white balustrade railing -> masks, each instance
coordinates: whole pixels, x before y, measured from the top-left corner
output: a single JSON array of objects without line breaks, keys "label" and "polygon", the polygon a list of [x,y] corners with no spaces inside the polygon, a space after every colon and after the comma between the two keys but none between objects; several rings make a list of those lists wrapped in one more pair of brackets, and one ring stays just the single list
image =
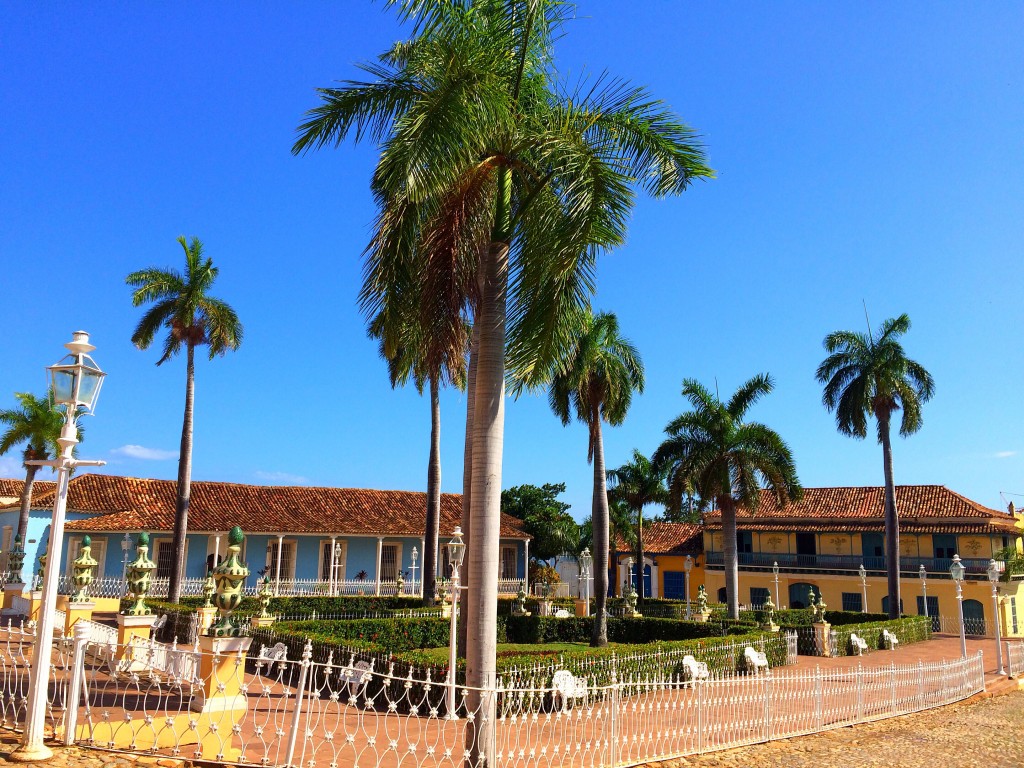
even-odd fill
[{"label": "white balustrade railing", "polygon": [[14,595],[11,599],[11,610],[15,615],[27,617],[30,616],[32,604],[30,599],[20,595]]},{"label": "white balustrade railing", "polygon": [[[554,682],[500,678],[492,689],[454,686],[444,680],[413,680],[351,657],[312,663],[310,644],[299,660],[278,649],[251,650],[245,664],[198,664],[212,677],[200,681],[163,660],[152,654],[151,674],[112,675],[108,665],[89,660],[118,657],[117,652],[87,641],[70,690],[82,692],[84,705],[71,708],[67,730],[82,745],[224,762],[312,768],[356,764],[370,768],[400,765],[410,768],[443,768],[461,763],[476,768],[621,768],[811,733],[909,713],[957,701],[985,689],[981,654],[948,662],[788,671],[777,669],[770,674],[713,674],[700,682],[683,675],[628,675],[604,685],[589,684],[586,677],[567,672]],[[184,651],[197,663],[205,651]]]}]

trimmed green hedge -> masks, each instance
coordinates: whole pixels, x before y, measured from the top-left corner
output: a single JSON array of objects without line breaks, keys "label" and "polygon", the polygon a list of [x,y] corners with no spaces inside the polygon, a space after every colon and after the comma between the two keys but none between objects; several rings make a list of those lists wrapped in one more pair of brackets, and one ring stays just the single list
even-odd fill
[{"label": "trimmed green hedge", "polygon": [[931,620],[923,615],[898,619],[843,625],[836,630],[836,646],[833,650],[833,656],[851,656],[850,635],[855,633],[865,640],[871,649],[885,649],[883,638],[883,630],[888,630],[896,636],[901,646],[931,639]]},{"label": "trimmed green hedge", "polygon": [[[608,641],[616,643],[640,644],[658,641],[675,641],[706,637],[719,637],[726,634],[748,633],[757,629],[754,625],[738,622],[710,621],[705,623],[643,617],[635,619],[608,618]],[[504,632],[499,628],[499,641],[513,643],[589,642],[593,627],[593,617],[572,617],[568,618],[507,616],[499,618],[499,624],[504,623]]]}]

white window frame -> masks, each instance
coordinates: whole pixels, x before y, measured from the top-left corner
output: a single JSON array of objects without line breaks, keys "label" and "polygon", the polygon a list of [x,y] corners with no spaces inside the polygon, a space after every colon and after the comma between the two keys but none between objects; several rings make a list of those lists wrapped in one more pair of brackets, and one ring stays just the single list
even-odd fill
[{"label": "white window frame", "polygon": [[[330,558],[325,561],[324,554],[324,549],[332,544],[331,538],[323,538],[319,540],[317,576],[318,580],[323,581],[331,581],[330,574],[325,578],[323,575],[326,568],[329,572],[330,564]],[[337,579],[342,582],[346,577],[346,569],[348,542],[347,539],[337,537],[334,543],[341,544],[341,549],[340,556],[336,564],[337,568]]]},{"label": "white window frame", "polygon": [[[503,580],[513,580],[517,578],[518,566],[518,547],[514,544],[501,544],[499,565],[501,572],[499,577]],[[505,558],[505,552],[512,551],[512,575],[506,576],[504,572]]]},{"label": "white window frame", "polygon": [[[266,575],[273,584],[277,579],[277,557],[274,550],[280,544],[282,548],[280,581],[294,581],[297,564],[297,539],[285,537],[281,539],[270,537],[267,549],[267,570]],[[288,567],[289,559],[283,554],[291,549],[290,572]]]},{"label": "white window frame", "polygon": [[[104,577],[106,554],[107,538],[93,538],[91,548],[91,555],[98,563],[94,570],[93,575],[94,579],[100,579]],[[68,538],[68,543],[66,573],[70,575],[73,574],[73,561],[79,556],[84,536],[76,536]]]},{"label": "white window frame", "polygon": [[[151,550],[150,557],[159,568],[160,556],[159,558],[161,548],[165,545],[173,548],[174,545],[173,536],[163,537],[151,540]],[[188,559],[189,541],[186,536],[184,548],[184,553],[185,573],[181,576],[188,579]],[[156,577],[157,569],[153,573],[154,578],[169,578],[169,574],[166,576]],[[205,578],[206,574],[201,574]]]}]

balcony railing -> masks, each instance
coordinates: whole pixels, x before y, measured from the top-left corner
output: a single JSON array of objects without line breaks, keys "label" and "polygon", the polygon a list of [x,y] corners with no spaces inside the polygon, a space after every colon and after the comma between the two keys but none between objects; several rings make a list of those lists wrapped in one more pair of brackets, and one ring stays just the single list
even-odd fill
[{"label": "balcony railing", "polygon": [[[820,570],[857,571],[862,564],[868,572],[884,572],[886,568],[884,557],[848,555],[769,553],[738,553],[740,567],[764,568],[769,569],[777,562],[781,570]],[[930,574],[949,574],[952,558],[934,558],[900,557],[901,572],[917,574],[921,565],[925,566],[926,572]],[[967,575],[985,575],[990,560],[982,558],[961,558]],[[704,555],[708,566],[724,566],[724,552],[709,552]],[[1000,572],[1006,566],[1003,562],[997,562]]]}]

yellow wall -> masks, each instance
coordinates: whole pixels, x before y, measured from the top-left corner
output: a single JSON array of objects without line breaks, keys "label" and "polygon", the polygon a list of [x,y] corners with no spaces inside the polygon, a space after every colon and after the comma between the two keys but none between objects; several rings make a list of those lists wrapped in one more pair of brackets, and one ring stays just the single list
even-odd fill
[{"label": "yellow wall", "polygon": [[[664,597],[664,575],[665,571],[674,572],[684,572],[685,555],[653,555],[645,553],[646,557],[652,559],[656,564],[656,587],[655,594],[659,598]],[[690,573],[690,600],[696,600],[698,587],[705,584],[705,565],[703,555],[694,555],[693,560],[693,567]],[[631,555],[627,553],[619,553],[616,558],[616,564],[614,586],[614,595],[621,596],[623,580],[620,575],[619,566],[624,566],[626,561]]]}]

